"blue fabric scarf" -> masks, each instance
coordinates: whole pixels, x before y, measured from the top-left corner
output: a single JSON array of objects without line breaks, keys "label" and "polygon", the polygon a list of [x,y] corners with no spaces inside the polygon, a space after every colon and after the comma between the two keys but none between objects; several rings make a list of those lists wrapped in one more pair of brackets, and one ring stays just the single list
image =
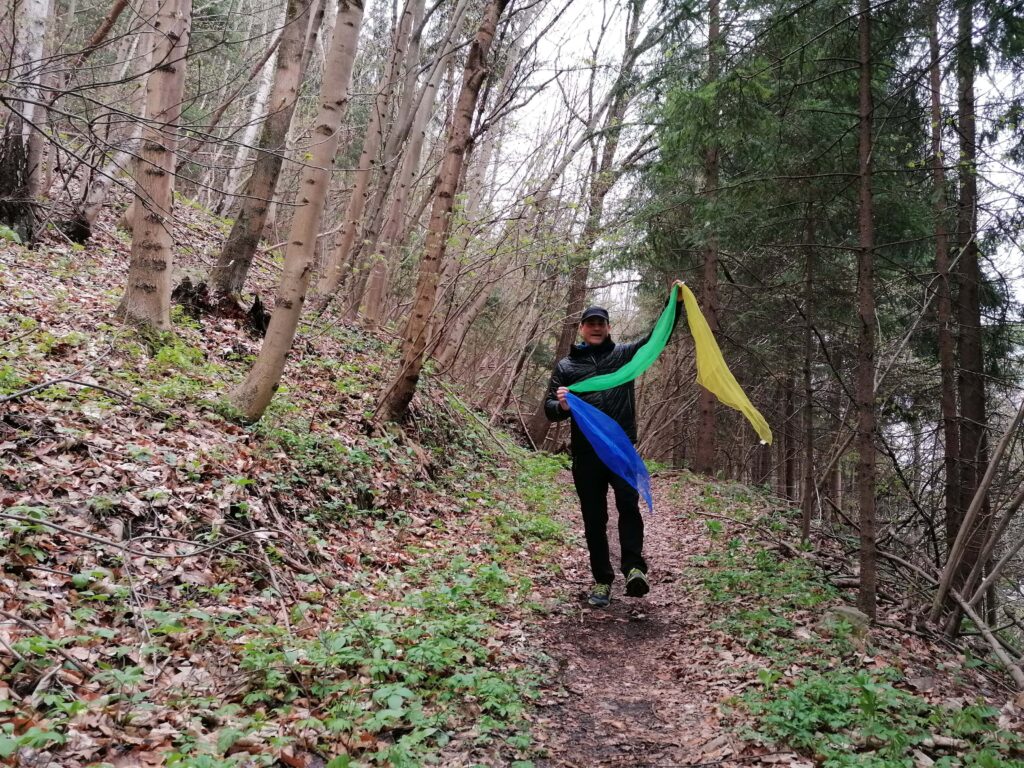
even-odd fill
[{"label": "blue fabric scarf", "polygon": [[579,428],[604,464],[613,472],[625,480],[640,493],[652,513],[653,507],[649,473],[643,461],[635,449],[629,437],[616,421],[596,407],[584,401],[570,392],[566,396],[574,422]]}]

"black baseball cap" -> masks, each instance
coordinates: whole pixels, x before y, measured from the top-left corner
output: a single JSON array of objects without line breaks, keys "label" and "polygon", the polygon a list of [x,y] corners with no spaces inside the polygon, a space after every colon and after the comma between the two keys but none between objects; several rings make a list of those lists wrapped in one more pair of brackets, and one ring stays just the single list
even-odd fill
[{"label": "black baseball cap", "polygon": [[592,317],[602,317],[605,321],[610,323],[610,319],[608,311],[604,308],[599,306],[591,306],[584,310],[580,320],[581,323]]}]

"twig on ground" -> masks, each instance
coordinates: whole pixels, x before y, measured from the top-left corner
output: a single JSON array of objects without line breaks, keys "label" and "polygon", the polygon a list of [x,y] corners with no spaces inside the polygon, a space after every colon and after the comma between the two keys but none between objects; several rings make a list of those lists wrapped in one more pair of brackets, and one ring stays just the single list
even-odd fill
[{"label": "twig on ground", "polygon": [[[18,624],[43,637],[46,637],[52,640],[49,634],[36,624],[28,620],[0,608],[0,615]],[[97,672],[90,665],[84,664],[76,660],[60,647],[53,647],[52,649],[84,674],[91,676]]]},{"label": "twig on ground", "polygon": [[20,340],[37,332],[42,326],[38,325],[32,328],[31,328],[26,331],[11,338],[3,340],[3,344],[12,344]]},{"label": "twig on ground", "polygon": [[[276,571],[273,565],[270,561],[262,542],[258,537],[254,536],[255,541],[271,583],[278,596],[279,601],[285,597],[284,593],[277,578]],[[289,633],[293,632],[286,605],[281,607],[281,612],[284,624]]]},{"label": "twig on ground", "polygon": [[0,398],[0,404],[19,399],[28,395],[57,385],[66,383],[97,390],[124,400],[131,404],[144,408],[157,415],[166,416],[167,412],[155,407],[138,401],[128,394],[105,386],[87,382],[70,376],[68,377],[61,377],[44,382]]},{"label": "twig on ground", "polygon": [[1,636],[0,637],[0,646],[2,646],[15,658],[37,672],[41,672],[40,668],[31,661],[27,659],[22,655]]},{"label": "twig on ground", "polygon": [[[42,525],[69,535],[78,537],[115,548],[122,552],[138,556],[169,559],[184,558],[190,558],[211,550],[218,549],[231,542],[258,533],[265,533],[277,535],[277,531],[270,529],[258,529],[247,531],[227,537],[211,544],[200,547],[191,552],[170,554],[136,549],[127,546],[92,534],[74,530],[46,520],[8,513],[0,513],[0,519],[7,519],[37,525]],[[161,539],[179,543],[197,544],[192,541],[156,536],[143,536],[138,539]]]},{"label": "twig on ground", "polygon": [[[152,662],[154,667],[158,666],[157,661],[157,652],[153,642],[146,616],[145,606],[138,593],[132,573],[130,558],[124,558],[123,567],[123,571],[127,580],[131,596],[137,610],[133,611],[134,617],[141,626],[142,633],[145,638],[147,643],[152,649]],[[140,648],[140,656],[144,653]]]}]

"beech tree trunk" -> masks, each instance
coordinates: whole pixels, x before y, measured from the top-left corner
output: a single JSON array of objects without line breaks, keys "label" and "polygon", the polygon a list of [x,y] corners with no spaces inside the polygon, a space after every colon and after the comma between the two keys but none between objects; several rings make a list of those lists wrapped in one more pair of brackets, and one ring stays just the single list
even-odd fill
[{"label": "beech tree trunk", "polygon": [[46,23],[47,0],[22,0],[15,16],[13,5],[9,5],[5,15],[11,14],[13,48],[8,62],[0,68],[0,79],[12,79],[16,96],[9,104],[0,105],[0,116],[3,120],[3,145],[0,149],[0,222],[12,228],[24,242],[32,242],[36,223],[32,200],[37,185],[29,141],[36,112]]},{"label": "beech tree trunk", "polygon": [[[108,143],[117,148],[106,163],[100,169],[91,171],[80,205],[76,207],[72,226],[91,234],[92,227],[106,203],[110,190],[118,183],[118,177],[130,167],[137,166],[142,134],[142,120],[145,116],[146,96],[144,85],[139,83],[142,74],[149,70],[152,47],[150,22],[155,16],[157,0],[143,0],[138,14],[144,21],[132,36],[123,58],[124,62],[117,75],[117,81],[126,81],[127,92],[119,94],[124,116],[139,118],[128,122],[127,131],[115,131],[116,135],[107,137]],[[87,51],[95,50],[109,32],[120,13],[118,0],[90,41]],[[118,222],[119,227],[130,229],[130,223]]]},{"label": "beech tree trunk", "polygon": [[352,254],[361,226],[373,171],[379,166],[379,152],[382,145],[386,119],[408,44],[416,5],[422,4],[422,0],[407,0],[398,24],[392,35],[393,45],[392,53],[389,58],[383,80],[377,92],[370,110],[370,117],[353,181],[353,186],[335,246],[330,252],[316,289],[316,294],[321,297],[331,296],[341,283],[344,276],[344,269]]},{"label": "beech tree trunk", "polygon": [[174,166],[184,88],[186,55],[190,35],[192,0],[160,0],[148,39],[152,42],[151,62],[153,69],[147,81],[146,102],[147,119],[142,132],[142,147],[136,169],[135,221],[133,231],[127,289],[119,305],[119,311],[126,319],[164,330],[170,328],[171,275],[173,263],[172,219]]},{"label": "beech tree trunk", "polygon": [[447,370],[455,361],[468,335],[470,328],[486,307],[489,299],[494,293],[495,289],[492,281],[485,276],[483,280],[484,283],[477,294],[469,304],[456,314],[450,329],[446,332],[443,338],[443,344],[435,358],[439,370]]},{"label": "beech tree trunk", "polygon": [[376,329],[382,319],[384,298],[387,286],[388,264],[393,251],[399,244],[399,235],[409,202],[409,194],[413,180],[419,168],[423,147],[427,122],[435,104],[436,94],[444,69],[438,66],[430,80],[424,85],[425,91],[413,120],[410,137],[396,182],[395,192],[388,211],[388,216],[382,229],[372,257],[365,298],[361,310],[364,326],[369,330]]},{"label": "beech tree trunk", "polygon": [[[362,239],[355,248],[372,254],[350,293],[348,315],[364,314],[367,328],[375,328],[380,322],[384,290],[387,284],[387,264],[397,244],[402,221],[406,217],[410,186],[420,164],[427,121],[445,70],[449,69],[456,47],[452,41],[460,27],[468,5],[468,0],[459,0],[440,45],[443,54],[436,57],[423,88],[415,92],[415,63],[419,58],[423,3],[418,3],[415,9],[417,31],[410,42],[409,67],[392,129],[385,144],[380,175],[362,220]],[[384,204],[396,172],[398,176],[394,196],[383,225]],[[400,151],[408,139],[405,151]],[[400,208],[394,205],[401,200]]]},{"label": "beech tree trunk", "polygon": [[261,417],[279,384],[304,303],[313,266],[319,223],[323,212],[335,157],[340,139],[340,126],[348,107],[353,67],[363,15],[363,0],[341,0],[326,62],[318,112],[314,125],[312,155],[302,172],[295,200],[295,211],[286,249],[284,267],[266,337],[257,360],[244,381],[232,395],[232,402],[246,420],[252,422]]},{"label": "beech tree trunk", "polygon": [[858,451],[857,480],[859,500],[860,556],[860,581],[858,607],[874,621],[876,610],[875,480],[876,476],[875,422],[875,315],[873,259],[874,255],[874,229],[872,183],[872,145],[873,113],[871,44],[872,38],[870,0],[859,0],[858,36],[859,46],[859,126],[858,149],[859,196],[858,207],[858,304],[860,327],[856,396],[858,416],[856,446]]},{"label": "beech tree trunk", "polygon": [[467,56],[462,86],[453,117],[451,132],[435,188],[426,245],[420,264],[415,299],[404,336],[403,358],[398,374],[382,398],[378,412],[389,421],[398,421],[403,417],[415,392],[423,362],[432,312],[435,304],[437,284],[446,250],[451,214],[465,156],[472,140],[471,131],[474,111],[482,85],[488,73],[487,58],[495,34],[498,21],[510,0],[491,0],[484,9],[482,21]]},{"label": "beech tree trunk", "polygon": [[[337,3],[330,4],[330,0],[314,0],[310,12],[303,53],[300,64],[300,72],[307,77],[312,75],[309,64],[321,41],[321,33],[328,42],[333,31],[333,21],[336,17]],[[278,205],[276,194],[268,204],[262,233],[262,237],[271,237],[276,225]],[[298,124],[294,122],[289,127],[283,143],[282,158],[282,166],[293,160],[295,139]],[[327,13],[329,4],[333,5],[329,18]]]},{"label": "beech tree trunk", "polygon": [[[42,78],[41,74],[33,74],[32,96],[37,103],[32,106],[33,123],[26,135],[26,150],[29,196],[34,200],[41,194],[45,195],[49,191],[45,188],[43,167],[47,138],[45,132],[49,118],[49,114],[48,97],[43,95]],[[38,48],[41,54],[39,59],[52,57],[54,42],[51,35],[47,35],[46,20],[54,16],[53,0],[42,0],[42,22],[35,20],[41,37],[39,41],[33,41],[33,52]],[[38,0],[31,0],[26,6],[38,6]],[[49,85],[54,86],[51,74]]]},{"label": "beech tree trunk", "polygon": [[99,171],[93,171],[88,185],[78,221],[84,225],[86,231],[90,232],[104,205],[110,190],[118,181],[118,176],[129,166],[131,161],[138,153],[142,130],[142,122],[136,125],[134,134],[125,143],[108,161]]},{"label": "beech tree trunk", "polygon": [[[716,437],[716,398],[710,391],[700,387],[698,403],[699,412],[695,458],[695,471],[705,474],[713,474],[715,467]],[[702,308],[712,334],[718,332],[718,285],[717,280],[718,258],[718,237],[712,222],[703,255]],[[708,59],[708,82],[713,85],[718,80],[722,45],[719,0],[710,0],[709,8]],[[715,129],[713,124],[711,130],[711,142],[705,151],[704,169],[705,177],[705,198],[709,207],[714,205],[719,181],[719,148],[713,136]],[[787,481],[787,489],[792,487]],[[712,114],[716,108],[712,105]],[[712,117],[712,123],[718,122]]]},{"label": "beech tree trunk", "polygon": [[39,106],[42,63],[46,33],[46,24],[48,5],[48,0],[22,0],[18,5],[17,35],[13,57],[13,76],[17,83],[18,94],[23,98],[17,102],[16,108],[22,119],[21,126],[22,140],[27,144]]},{"label": "beech tree trunk", "polygon": [[[268,105],[278,66],[264,66],[259,74],[259,78],[249,114],[249,118],[235,149],[235,154],[214,211],[219,215],[230,209],[232,199],[239,191],[241,177],[246,169],[249,152],[257,137],[261,120],[269,119]],[[283,18],[270,22],[282,26],[282,36],[290,31],[289,22],[293,20],[289,18],[293,8],[293,2],[288,1]],[[277,49],[278,60],[280,58],[280,42]]]},{"label": "beech tree trunk", "polygon": [[260,136],[258,154],[254,167],[242,193],[240,209],[210,278],[217,293],[237,296],[241,293],[266,222],[268,208],[273,197],[282,166],[288,132],[294,112],[303,71],[302,62],[307,58],[305,48],[310,41],[307,32],[310,3],[305,0],[288,0],[287,14],[277,55],[276,69],[269,101],[269,112]]}]

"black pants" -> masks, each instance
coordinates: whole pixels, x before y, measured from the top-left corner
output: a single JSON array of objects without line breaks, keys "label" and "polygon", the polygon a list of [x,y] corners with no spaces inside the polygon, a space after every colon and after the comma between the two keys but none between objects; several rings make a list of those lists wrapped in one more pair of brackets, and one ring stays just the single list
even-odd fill
[{"label": "black pants", "polygon": [[593,577],[596,583],[611,584],[615,578],[610,558],[607,531],[608,516],[607,493],[609,485],[613,488],[618,512],[618,523],[622,573],[627,574],[633,567],[647,573],[647,566],[642,555],[644,525],[639,509],[639,493],[624,480],[610,471],[595,454],[587,452],[574,456],[572,470],[575,487],[580,500]]}]

